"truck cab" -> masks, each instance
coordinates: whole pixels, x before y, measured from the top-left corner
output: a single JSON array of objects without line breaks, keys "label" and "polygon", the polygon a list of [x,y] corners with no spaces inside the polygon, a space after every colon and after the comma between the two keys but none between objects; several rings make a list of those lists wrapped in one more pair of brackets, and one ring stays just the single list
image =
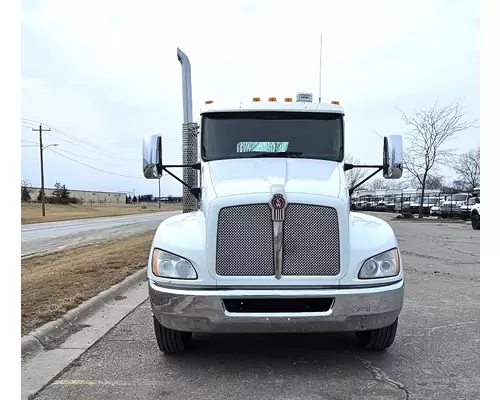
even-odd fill
[{"label": "truck cab", "polygon": [[[382,351],[393,344],[404,297],[404,279],[403,264],[396,236],[388,223],[378,218],[350,211],[350,193],[344,171],[358,166],[344,163],[345,136],[344,109],[336,102],[326,103],[314,102],[311,94],[299,93],[295,98],[256,98],[233,106],[209,101],[200,112],[201,125],[194,124],[189,114],[190,104],[185,104],[185,118],[183,126],[183,166],[184,180],[177,178],[185,187],[183,213],[166,219],[159,226],[152,242],[147,275],[154,327],[159,348],[166,353],[179,353],[190,347],[193,333],[355,332],[361,347]],[[146,135],[143,144],[143,173],[147,179],[159,179],[171,166],[163,164],[161,135]],[[395,135],[384,137],[382,164],[378,168],[386,179],[399,179],[402,174],[402,138]],[[190,82],[187,57],[181,52],[179,58],[183,67],[184,83]],[[184,87],[184,100],[189,97],[190,87]]]},{"label": "truck cab", "polygon": [[460,211],[462,206],[466,204],[468,200],[471,196],[469,193],[457,193],[449,196],[441,205],[441,217],[443,218],[460,216]]},{"label": "truck cab", "polygon": [[469,198],[466,203],[461,206],[460,209],[460,218],[464,220],[468,220],[471,216],[471,212],[474,205],[476,204],[478,197],[469,197]]}]

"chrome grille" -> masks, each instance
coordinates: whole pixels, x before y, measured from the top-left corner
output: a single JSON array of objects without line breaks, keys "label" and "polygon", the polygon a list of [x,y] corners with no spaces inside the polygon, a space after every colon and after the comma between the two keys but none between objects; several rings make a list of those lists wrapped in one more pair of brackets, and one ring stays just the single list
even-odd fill
[{"label": "chrome grille", "polygon": [[284,235],[283,246],[283,266],[282,275],[315,276],[334,276],[340,273],[340,250],[338,220],[337,212],[335,208],[301,204],[291,204],[287,207],[283,230]]},{"label": "chrome grille", "polygon": [[221,209],[219,214],[217,238],[216,272],[222,276],[274,276],[273,253],[273,227],[271,217],[271,212],[267,204],[250,204],[252,205],[234,206]]},{"label": "chrome grille", "polygon": [[[216,273],[221,276],[274,276],[273,253],[273,228],[270,210],[268,204],[251,204],[224,208],[220,211],[218,221],[216,262]],[[337,211],[333,208],[320,206],[292,203],[286,209],[283,230],[284,237],[283,254],[283,276],[334,276],[340,273],[340,251],[338,218]]]}]

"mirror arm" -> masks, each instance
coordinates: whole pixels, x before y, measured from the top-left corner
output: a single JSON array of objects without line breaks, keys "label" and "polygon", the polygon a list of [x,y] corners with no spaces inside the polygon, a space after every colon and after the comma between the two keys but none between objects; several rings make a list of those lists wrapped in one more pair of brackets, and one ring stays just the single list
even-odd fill
[{"label": "mirror arm", "polygon": [[388,165],[357,165],[345,163],[344,166],[344,171],[347,171],[356,168],[375,168],[379,169],[388,168]]},{"label": "mirror arm", "polygon": [[185,182],[167,169],[167,168],[182,167],[190,167],[194,169],[198,169],[198,171],[201,167],[201,163],[194,163],[196,164],[188,165],[162,165],[161,168],[168,174],[183,185],[187,187],[192,194],[199,200],[200,200],[201,192],[201,188],[192,187]]},{"label": "mirror arm", "polygon": [[174,174],[169,171],[164,167],[163,168],[164,171],[189,189],[191,189],[191,186],[190,186],[181,179],[179,178]]},{"label": "mirror arm", "polygon": [[357,167],[363,168],[361,167],[370,168],[377,168],[377,170],[361,181],[351,188],[349,190],[349,196],[351,196],[356,188],[360,187],[362,185],[371,178],[379,172],[385,167],[383,166],[353,166],[352,164],[348,164],[354,168],[359,168]]},{"label": "mirror arm", "polygon": [[202,169],[201,168],[201,163],[199,162],[194,164],[180,165],[162,165],[161,168],[167,172],[166,169],[167,168],[192,168],[198,170]]}]

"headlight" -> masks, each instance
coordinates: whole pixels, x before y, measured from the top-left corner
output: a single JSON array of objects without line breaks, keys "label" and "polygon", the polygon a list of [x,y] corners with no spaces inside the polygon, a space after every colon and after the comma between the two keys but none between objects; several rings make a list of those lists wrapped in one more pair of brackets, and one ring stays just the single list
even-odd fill
[{"label": "headlight", "polygon": [[197,274],[193,266],[189,261],[178,256],[159,249],[154,249],[152,260],[152,268],[153,274],[159,277],[178,279],[197,279]]},{"label": "headlight", "polygon": [[400,269],[400,261],[398,249],[393,249],[370,258],[364,262],[359,272],[358,277],[361,279],[385,278],[399,275]]}]

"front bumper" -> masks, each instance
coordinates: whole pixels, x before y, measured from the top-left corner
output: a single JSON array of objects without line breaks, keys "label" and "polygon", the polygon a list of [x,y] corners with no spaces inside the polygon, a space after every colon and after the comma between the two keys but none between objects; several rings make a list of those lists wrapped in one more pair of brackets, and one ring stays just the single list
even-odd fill
[{"label": "front bumper", "polygon": [[[256,290],[222,289],[207,290],[177,289],[160,286],[149,279],[149,293],[152,310],[157,320],[164,326],[174,330],[192,332],[223,333],[283,333],[357,331],[381,328],[391,325],[397,318],[403,306],[404,290],[404,279],[394,284],[374,288],[338,289],[260,289]],[[224,300],[241,299],[327,298],[333,298],[332,306],[326,311],[308,312],[269,313],[265,312],[254,313],[229,312],[224,304]]]},{"label": "front bumper", "polygon": [[460,213],[460,218],[465,219],[470,219],[471,215],[471,210],[461,210]]}]

